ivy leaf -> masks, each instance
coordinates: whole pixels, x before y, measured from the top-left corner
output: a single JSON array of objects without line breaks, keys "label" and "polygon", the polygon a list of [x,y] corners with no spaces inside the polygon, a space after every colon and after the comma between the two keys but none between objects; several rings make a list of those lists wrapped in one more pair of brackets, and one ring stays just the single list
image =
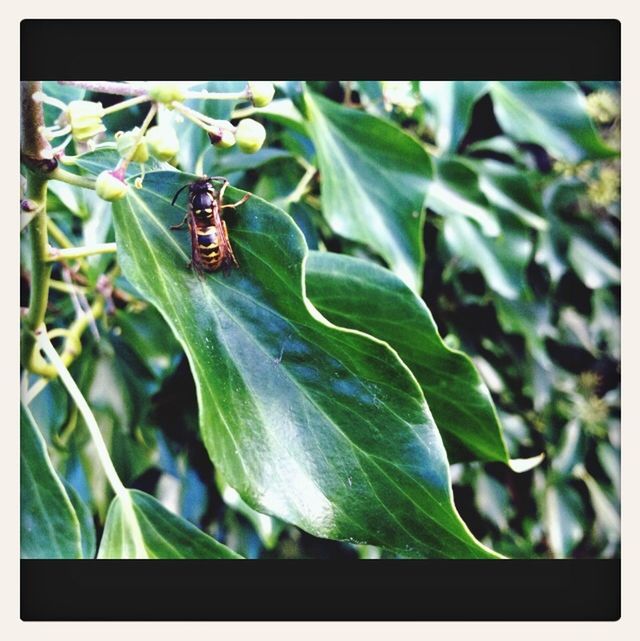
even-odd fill
[{"label": "ivy leaf", "polygon": [[490,160],[472,163],[472,165],[478,172],[479,178],[479,187],[493,206],[509,212],[516,216],[522,223],[538,231],[544,231],[548,229],[549,225],[547,221],[541,214],[543,210],[541,199],[533,188],[529,178],[525,172],[501,162]]},{"label": "ivy leaf", "polygon": [[608,285],[619,283],[621,274],[619,266],[615,264],[594,244],[587,239],[576,235],[569,240],[569,246],[568,257],[569,261],[586,286],[595,290]]},{"label": "ivy leaf", "polygon": [[331,321],[338,325],[363,331],[387,342],[411,370],[420,385],[442,435],[449,458],[453,462],[467,460],[493,460],[508,462],[508,455],[495,409],[488,390],[470,359],[463,353],[448,348],[441,339],[429,309],[406,285],[390,272],[370,262],[346,256],[323,252],[311,252],[307,264],[307,292],[314,306]]},{"label": "ivy leaf", "polygon": [[420,91],[422,96],[434,112],[436,120],[436,142],[441,151],[455,151],[464,137],[470,122],[474,104],[487,90],[489,82],[485,81],[422,81],[420,85]]},{"label": "ivy leaf", "polygon": [[503,130],[518,141],[535,143],[547,148],[550,153],[569,162],[576,163],[589,158],[594,159],[611,157],[617,155],[616,151],[610,149],[598,135],[586,111],[586,98],[574,83],[559,81],[547,82],[533,81],[492,82],[490,89],[495,115]]},{"label": "ivy leaf", "polygon": [[29,411],[21,403],[20,414],[20,504],[21,558],[34,559],[65,559],[82,558],[81,530],[77,515],[60,479],[54,469],[47,452],[45,442],[37,428]]},{"label": "ivy leaf", "polygon": [[508,216],[500,216],[502,232],[497,238],[487,238],[476,224],[463,215],[450,215],[445,218],[444,229],[444,238],[452,254],[463,259],[480,270],[491,289],[507,299],[513,300],[518,298],[525,286],[524,271],[532,250],[532,243],[525,229],[519,222]]},{"label": "ivy leaf", "polygon": [[[72,164],[77,167],[94,176],[106,170],[110,171],[115,169],[121,158],[118,152],[114,149],[105,148],[85,153],[74,158]],[[150,156],[149,159],[144,165],[145,171],[165,169],[173,169],[169,164],[160,161]],[[132,162],[128,166],[126,172],[127,176],[136,175],[140,170],[141,164]]]},{"label": "ivy leaf", "polygon": [[485,194],[481,190],[477,173],[466,163],[456,159],[444,158],[438,162],[436,176],[429,190],[427,201],[427,206],[443,217],[454,216],[463,216],[476,222],[480,227],[484,235],[488,237],[495,237],[499,235],[501,230],[499,221]]},{"label": "ivy leaf", "polygon": [[[488,557],[496,556],[475,540],[454,509],[446,453],[422,392],[404,364],[386,344],[356,331],[339,329],[326,321],[310,304],[304,293],[304,262],[308,253],[301,233],[285,213],[253,195],[228,221],[230,235],[240,266],[226,277],[220,272],[199,277],[185,267],[190,252],[188,238],[167,228],[181,219],[182,212],[169,204],[176,190],[193,178],[168,172],[148,174],[142,190],[129,190],[127,197],[113,206],[120,264],[131,283],[158,308],[185,349],[196,382],[202,435],[212,461],[227,481],[252,508],[288,521],[317,536],[380,545],[407,556]],[[243,192],[229,187],[226,198],[234,202]]]},{"label": "ivy leaf", "polygon": [[584,519],[580,496],[569,485],[561,484],[547,487],[544,497],[544,507],[543,512],[545,528],[547,530],[549,546],[555,556],[560,558],[567,557],[579,542],[584,534],[582,523]]},{"label": "ivy leaf", "polygon": [[367,244],[384,259],[395,273],[415,291],[421,291],[424,260],[422,229],[424,224],[423,205],[432,171],[429,157],[420,144],[388,121],[354,109],[350,109],[307,91],[306,96],[309,129],[316,148],[321,176],[321,193],[323,212],[333,230],[344,237]]},{"label": "ivy leaf", "polygon": [[166,559],[237,559],[242,557],[204,533],[192,524],[168,511],[161,503],[151,496],[138,490],[128,490],[125,495],[114,498],[108,512],[105,527],[98,554],[99,559],[126,559],[137,558]]},{"label": "ivy leaf", "polygon": [[74,509],[80,526],[81,537],[82,557],[86,559],[94,559],[96,552],[96,532],[92,514],[90,509],[73,486],[65,479],[61,478],[62,483]]}]

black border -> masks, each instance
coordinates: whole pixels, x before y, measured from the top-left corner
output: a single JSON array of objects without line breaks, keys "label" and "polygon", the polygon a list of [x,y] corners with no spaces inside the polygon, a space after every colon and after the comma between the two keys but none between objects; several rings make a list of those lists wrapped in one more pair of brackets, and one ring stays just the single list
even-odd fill
[{"label": "black border", "polygon": [[336,561],[323,560],[215,561],[21,561],[21,619],[26,620],[97,620],[292,621],[331,620],[489,621],[494,620],[517,621],[537,620],[556,621],[614,621],[620,619],[621,560],[476,560],[370,560]]},{"label": "black border", "polygon": [[[50,80],[113,79],[117,70],[122,78],[145,80],[233,78],[277,79],[422,79],[601,80],[621,80],[621,23],[617,20],[574,19],[570,20],[422,20],[418,19],[290,20],[52,20],[30,19],[21,21],[21,80]],[[64,65],[54,52],[63,46],[65,51]]]},{"label": "black border", "polygon": [[[26,620],[483,620],[611,621],[620,619],[621,598],[620,559],[615,560],[401,561],[21,561],[21,619]],[[235,78],[276,79],[404,79],[621,80],[621,22],[613,20],[28,20],[21,21],[21,79],[130,79],[134,80]],[[54,52],[65,49],[64,66]]]}]

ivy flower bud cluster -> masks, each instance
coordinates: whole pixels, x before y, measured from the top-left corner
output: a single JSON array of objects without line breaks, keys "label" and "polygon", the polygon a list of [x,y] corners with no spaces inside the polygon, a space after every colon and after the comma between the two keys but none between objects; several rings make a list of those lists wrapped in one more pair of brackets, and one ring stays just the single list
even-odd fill
[{"label": "ivy flower bud cluster", "polygon": [[[48,140],[66,135],[67,139],[59,146],[58,156],[64,160],[63,151],[72,138],[76,143],[90,143],[107,129],[103,122],[103,118],[115,112],[147,102],[152,104],[141,126],[116,133],[115,142],[106,144],[117,149],[120,160],[113,170],[104,170],[96,179],[95,187],[97,195],[110,202],[125,197],[128,187],[125,178],[127,167],[131,162],[144,164],[152,157],[162,162],[175,162],[179,149],[178,136],[172,126],[165,124],[150,126],[159,109],[175,110],[180,116],[190,120],[206,132],[212,145],[222,149],[238,146],[243,153],[252,154],[261,149],[266,139],[266,131],[263,125],[253,118],[241,117],[270,104],[275,94],[273,83],[260,81],[248,81],[243,90],[235,92],[190,91],[184,83],[172,82],[147,83],[132,90],[123,84],[123,95],[133,96],[104,108],[101,102],[85,100],[74,100],[66,104],[54,97],[38,92],[34,96],[34,100],[45,102],[61,110],[61,114],[55,125],[41,128]],[[244,102],[236,117],[239,121],[236,126],[229,120],[217,120],[188,106],[185,101],[193,99],[199,101],[219,100]],[[144,167],[141,176],[136,181],[136,185],[141,184],[144,176]]]},{"label": "ivy flower bud cluster", "polygon": [[80,142],[84,142],[107,130],[102,121],[104,108],[101,103],[81,100],[77,100],[69,103],[66,112],[66,117],[71,128],[72,135],[75,140]]},{"label": "ivy flower bud cluster", "polygon": [[107,201],[111,202],[122,199],[127,193],[128,187],[124,179],[124,172],[117,170],[111,171],[105,170],[98,175],[95,186],[96,194],[101,198]]},{"label": "ivy flower bud cluster", "polygon": [[606,124],[615,120],[620,114],[620,106],[614,95],[606,91],[595,91],[587,96],[587,113],[597,122],[601,124]]},{"label": "ivy flower bud cluster", "polygon": [[153,126],[143,136],[140,127],[135,127],[131,130],[126,132],[118,132],[115,137],[117,150],[120,156],[130,162],[146,163],[151,155],[158,160],[165,162],[173,160],[179,151],[179,143],[176,133],[170,126]]}]

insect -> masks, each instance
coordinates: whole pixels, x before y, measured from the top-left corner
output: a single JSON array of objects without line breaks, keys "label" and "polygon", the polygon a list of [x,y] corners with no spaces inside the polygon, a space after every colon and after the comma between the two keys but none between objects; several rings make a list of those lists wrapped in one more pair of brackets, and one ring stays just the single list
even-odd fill
[{"label": "insect", "polygon": [[[213,272],[222,267],[226,275],[232,266],[239,267],[229,239],[226,223],[222,218],[222,210],[226,208],[236,208],[245,202],[250,196],[246,195],[236,203],[228,204],[223,204],[224,191],[230,183],[223,177],[205,177],[181,187],[174,196],[172,203],[174,205],[179,194],[188,187],[188,210],[181,224],[170,226],[173,231],[187,225],[190,233],[191,245],[191,261],[186,265],[200,275],[206,272]],[[222,185],[218,192],[213,185],[213,181],[221,181]]]}]

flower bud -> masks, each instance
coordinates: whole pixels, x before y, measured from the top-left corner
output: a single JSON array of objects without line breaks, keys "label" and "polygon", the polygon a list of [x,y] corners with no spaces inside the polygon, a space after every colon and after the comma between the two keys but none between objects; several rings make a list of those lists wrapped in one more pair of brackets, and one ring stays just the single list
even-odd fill
[{"label": "flower bud", "polygon": [[98,134],[106,131],[106,127],[102,124],[102,118],[103,108],[101,103],[79,100],[69,102],[67,109],[67,117],[72,130],[73,138],[78,141],[86,141]]},{"label": "flower bud", "polygon": [[112,172],[105,170],[98,175],[95,186],[96,192],[99,197],[107,201],[114,201],[123,198],[126,194],[128,187],[126,183]]},{"label": "flower bud", "polygon": [[233,133],[233,132],[228,129],[222,128],[212,128],[208,130],[209,138],[212,144],[220,148],[229,148],[236,144],[236,138]]},{"label": "flower bud", "polygon": [[162,82],[160,83],[154,83],[149,89],[148,93],[152,100],[166,104],[169,104],[174,101],[183,101],[185,98],[185,93],[178,83],[172,82]]},{"label": "flower bud", "polygon": [[253,105],[258,108],[267,106],[272,101],[275,91],[274,85],[270,82],[250,81],[248,82],[249,96]]},{"label": "flower bud", "polygon": [[614,95],[609,92],[600,90],[589,94],[586,99],[587,105],[587,113],[600,124],[604,124],[609,123],[616,119],[620,114],[620,106]]},{"label": "flower bud", "polygon": [[168,161],[175,157],[179,150],[179,143],[178,138],[173,128],[166,126],[154,126],[149,129],[145,137],[150,153],[156,158],[161,161]]},{"label": "flower bud", "polygon": [[245,153],[256,153],[262,146],[266,137],[266,129],[259,123],[252,119],[246,118],[239,123],[236,132],[236,140],[240,149]]},{"label": "flower bud", "polygon": [[140,128],[135,126],[132,130],[125,132],[118,136],[116,141],[118,153],[121,157],[130,159],[131,162],[145,163],[149,158],[149,153],[146,142],[140,135]]}]

